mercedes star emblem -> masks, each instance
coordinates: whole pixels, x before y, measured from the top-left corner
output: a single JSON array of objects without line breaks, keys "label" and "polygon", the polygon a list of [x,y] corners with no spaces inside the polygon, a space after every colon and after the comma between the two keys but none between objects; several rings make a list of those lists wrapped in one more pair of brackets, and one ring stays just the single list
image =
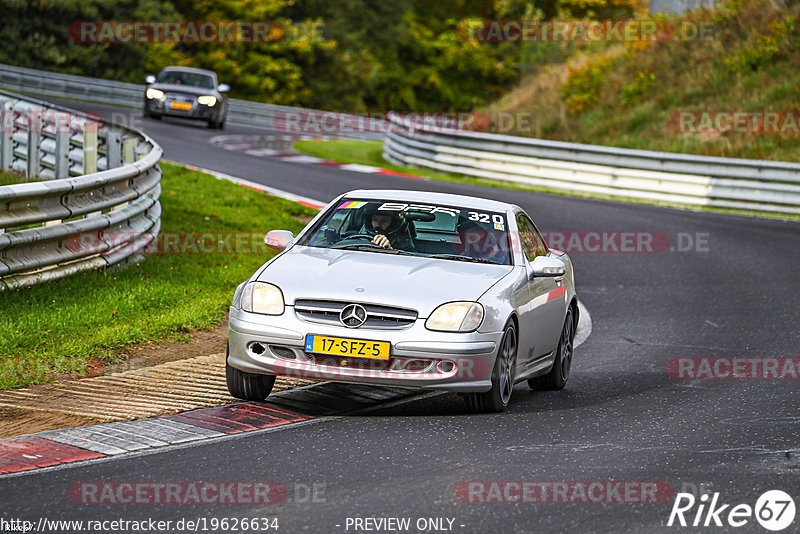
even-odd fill
[{"label": "mercedes star emblem", "polygon": [[364,307],[358,304],[351,304],[344,307],[340,313],[340,320],[347,328],[356,328],[361,326],[367,321],[367,313]]}]

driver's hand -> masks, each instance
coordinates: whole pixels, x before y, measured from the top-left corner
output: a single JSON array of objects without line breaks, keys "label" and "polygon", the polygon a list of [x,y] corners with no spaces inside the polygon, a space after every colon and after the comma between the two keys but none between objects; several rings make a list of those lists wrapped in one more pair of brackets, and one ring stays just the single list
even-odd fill
[{"label": "driver's hand", "polygon": [[380,234],[376,236],[372,239],[372,243],[376,244],[384,248],[388,248],[390,249],[392,248],[390,244],[389,240],[386,236]]}]

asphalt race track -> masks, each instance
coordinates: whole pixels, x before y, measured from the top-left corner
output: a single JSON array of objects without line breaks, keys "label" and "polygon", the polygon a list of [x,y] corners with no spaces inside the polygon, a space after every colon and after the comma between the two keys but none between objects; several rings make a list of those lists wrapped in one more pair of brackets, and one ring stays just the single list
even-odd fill
[{"label": "asphalt race track", "polygon": [[[278,518],[279,532],[365,532],[372,523],[356,523],[355,518],[410,518],[409,532],[617,532],[703,531],[768,532],[752,517],[739,529],[726,524],[729,509],[741,503],[753,506],[766,490],[784,490],[800,505],[800,340],[797,298],[800,293],[800,223],[695,212],[444,182],[357,173],[255,157],[211,146],[208,139],[221,134],[199,122],[143,120],[141,127],[165,149],[165,159],[204,167],[326,202],[335,195],[355,188],[395,188],[460,193],[513,202],[525,208],[547,235],[561,237],[574,262],[578,296],[592,314],[593,334],[576,350],[570,382],[564,392],[535,392],[518,383],[508,411],[498,415],[467,415],[457,395],[426,393],[392,404],[341,416],[324,416],[299,424],[223,439],[0,478],[0,497],[4,515],[25,519],[117,519]],[[90,482],[276,481],[286,487],[286,500],[273,504],[96,505],[75,503],[68,494],[73,483]],[[597,502],[572,494],[566,503],[552,495],[548,502],[518,502],[519,494],[492,490],[517,486],[489,481],[585,483],[653,483],[658,489],[656,502],[639,502],[635,494],[609,492]],[[720,517],[725,527],[666,527],[676,494],[682,491],[713,494],[730,507]],[[677,376],[679,365],[699,362],[753,365],[778,358],[782,379],[701,379]],[[620,253],[621,231],[644,237],[654,246]],[[229,124],[223,134],[266,135],[266,131]],[[113,110],[86,104],[64,103],[73,107],[109,113]],[[443,517],[438,529],[416,521]],[[782,366],[793,361],[794,376]],[[693,522],[697,505],[685,514]],[[717,365],[715,377],[730,368]],[[797,531],[798,519],[785,532]],[[597,231],[600,241],[586,235]]]}]

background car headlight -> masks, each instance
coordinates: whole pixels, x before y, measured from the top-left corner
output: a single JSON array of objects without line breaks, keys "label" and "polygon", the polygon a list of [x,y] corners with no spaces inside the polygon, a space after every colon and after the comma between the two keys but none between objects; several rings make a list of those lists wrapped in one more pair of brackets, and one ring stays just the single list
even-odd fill
[{"label": "background car headlight", "polygon": [[276,286],[271,284],[260,282],[252,282],[247,285],[243,291],[241,301],[243,310],[249,312],[270,315],[281,315],[284,311],[284,302],[281,290]]},{"label": "background car headlight", "polygon": [[483,308],[479,303],[462,301],[444,304],[435,309],[426,322],[425,326],[430,330],[460,332],[467,332],[475,330],[481,324],[484,314]]},{"label": "background car headlight", "polygon": [[212,96],[199,96],[197,100],[199,104],[205,105],[211,107],[215,105],[217,100],[216,97]]},{"label": "background car headlight", "polygon": [[161,100],[164,96],[164,92],[157,89],[150,88],[146,90],[146,95],[148,99],[156,99]]}]

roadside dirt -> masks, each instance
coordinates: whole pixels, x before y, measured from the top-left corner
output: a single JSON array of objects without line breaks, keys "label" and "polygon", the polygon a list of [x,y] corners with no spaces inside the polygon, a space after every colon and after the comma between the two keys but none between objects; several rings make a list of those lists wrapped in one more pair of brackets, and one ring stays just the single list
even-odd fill
[{"label": "roadside dirt", "polygon": [[[95,376],[104,375],[148,367],[170,362],[225,352],[227,337],[227,320],[210,331],[196,331],[188,334],[187,342],[171,341],[138,344],[127,348],[119,353],[124,358],[118,363],[97,366]],[[0,406],[0,438],[4,438],[49,430],[102,423],[109,420],[103,417],[90,417],[47,410],[36,410],[12,406]],[[27,390],[36,395],[52,395],[56,404],[60,386],[71,385],[82,379],[64,378],[53,383],[33,386]]]},{"label": "roadside dirt", "polygon": [[11,407],[0,407],[0,439],[4,438],[50,430],[103,423],[108,421],[101,418],[91,418],[55,412],[31,410]]},{"label": "roadside dirt", "polygon": [[136,344],[118,352],[122,361],[104,366],[104,374],[125,371],[193,357],[200,355],[216,354],[226,350],[228,323],[227,319],[221,324],[210,331],[196,331],[189,333],[187,342],[179,341],[166,341],[155,343],[148,343]]}]

